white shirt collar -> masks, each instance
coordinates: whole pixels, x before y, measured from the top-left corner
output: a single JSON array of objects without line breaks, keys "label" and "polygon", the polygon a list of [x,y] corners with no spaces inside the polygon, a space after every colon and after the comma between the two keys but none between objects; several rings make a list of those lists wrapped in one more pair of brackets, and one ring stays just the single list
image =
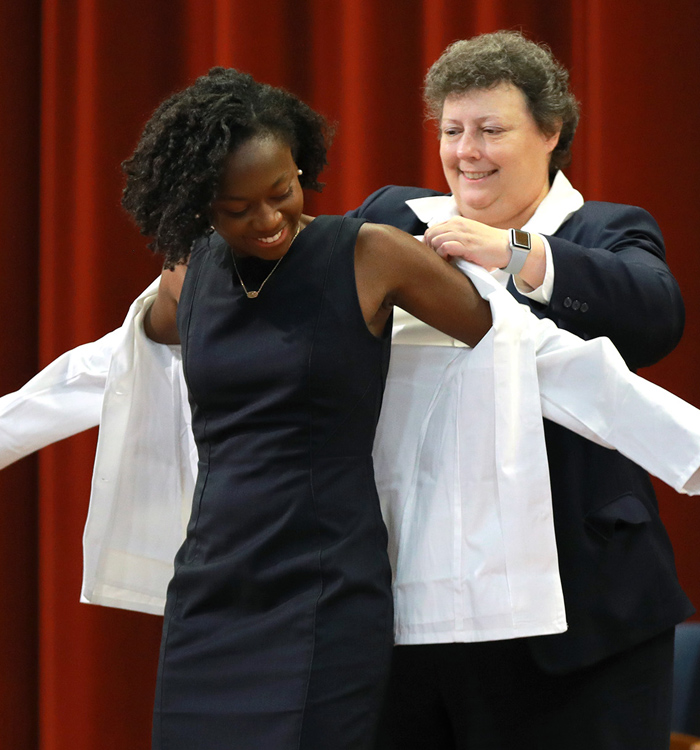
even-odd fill
[{"label": "white shirt collar", "polygon": [[[537,208],[534,214],[522,228],[527,231],[550,235],[555,233],[559,228],[572,214],[583,206],[584,200],[580,192],[575,190],[562,171],[558,171],[549,191]],[[432,196],[408,200],[405,202],[421,221],[430,226],[447,220],[459,214],[455,199],[451,194],[447,196]]]}]

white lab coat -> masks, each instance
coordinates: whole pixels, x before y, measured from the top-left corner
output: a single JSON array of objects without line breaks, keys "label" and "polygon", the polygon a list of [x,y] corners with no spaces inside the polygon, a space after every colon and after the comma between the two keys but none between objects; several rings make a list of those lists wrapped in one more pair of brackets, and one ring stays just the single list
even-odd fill
[{"label": "white lab coat", "polygon": [[[422,346],[395,347],[375,447],[377,483],[390,536],[390,550],[395,576],[397,642],[406,643],[491,639],[560,632],[566,625],[557,566],[542,423],[542,415],[601,443],[613,446],[682,493],[700,494],[700,411],[630,372],[608,339],[582,340],[533,315],[480,268],[466,269],[492,307],[494,327],[475,349]],[[90,507],[84,538],[83,601],[160,614],[174,556],[186,526],[196,466],[178,347],[157,346],[144,335],[141,320],[157,286],[154,282],[133,304],[123,326],[99,341],[64,354],[16,393],[0,398],[0,467],[46,444],[100,423]]]}]

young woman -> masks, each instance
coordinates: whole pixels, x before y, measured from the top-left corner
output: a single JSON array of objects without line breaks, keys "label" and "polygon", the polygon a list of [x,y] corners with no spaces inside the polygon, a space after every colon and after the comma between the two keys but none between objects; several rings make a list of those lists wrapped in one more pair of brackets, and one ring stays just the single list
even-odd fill
[{"label": "young woman", "polygon": [[181,343],[199,463],[190,522],[167,595],[153,730],[154,748],[371,748],[390,661],[393,636],[391,573],[370,457],[388,364],[392,308],[396,304],[473,346],[491,326],[490,309],[468,279],[414,239],[394,229],[339,217],[304,216],[302,187],[319,188],[317,177],[325,163],[325,124],[321,117],[293,96],[233,70],[215,69],[166,101],[152,116],[134,153],[124,166],[128,178],[122,202],[166,261],[158,294],[145,319],[146,334],[157,343]]}]

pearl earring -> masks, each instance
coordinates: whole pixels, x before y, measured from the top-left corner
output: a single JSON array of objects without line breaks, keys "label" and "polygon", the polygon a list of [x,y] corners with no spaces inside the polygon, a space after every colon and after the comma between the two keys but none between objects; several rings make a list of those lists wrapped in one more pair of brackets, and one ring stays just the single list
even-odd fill
[{"label": "pearl earring", "polygon": [[300,177],[303,173],[303,170],[299,169],[298,168],[297,173]]}]

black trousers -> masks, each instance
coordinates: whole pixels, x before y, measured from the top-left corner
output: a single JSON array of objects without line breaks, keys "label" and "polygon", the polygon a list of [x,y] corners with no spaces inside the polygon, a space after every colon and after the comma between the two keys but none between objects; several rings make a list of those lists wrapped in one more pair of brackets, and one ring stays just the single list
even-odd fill
[{"label": "black trousers", "polygon": [[674,629],[585,669],[562,675],[545,674],[533,661],[525,639],[479,643],[400,646],[394,648],[391,680],[378,750],[513,750],[640,750],[668,750],[671,714]]}]

